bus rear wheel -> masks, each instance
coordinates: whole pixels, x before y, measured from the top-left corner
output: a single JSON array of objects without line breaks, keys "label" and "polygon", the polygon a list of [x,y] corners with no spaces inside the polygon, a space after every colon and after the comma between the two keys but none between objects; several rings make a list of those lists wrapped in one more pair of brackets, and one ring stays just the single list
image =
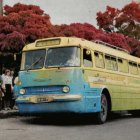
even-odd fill
[{"label": "bus rear wheel", "polygon": [[101,124],[105,123],[107,119],[108,113],[108,102],[107,98],[105,94],[102,94],[101,97],[101,111],[97,113],[97,117],[96,115],[98,123]]}]

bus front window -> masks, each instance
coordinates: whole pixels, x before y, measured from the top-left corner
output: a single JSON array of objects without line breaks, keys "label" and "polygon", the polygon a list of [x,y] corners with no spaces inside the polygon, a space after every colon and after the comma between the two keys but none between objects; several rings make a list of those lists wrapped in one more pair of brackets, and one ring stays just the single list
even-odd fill
[{"label": "bus front window", "polygon": [[80,48],[78,47],[60,47],[58,48],[49,48],[47,52],[46,62],[45,66],[46,64],[46,67],[75,67],[80,66]]},{"label": "bus front window", "polygon": [[45,57],[46,53],[46,50],[35,50],[33,51],[23,52],[22,57],[22,63],[21,70],[28,70],[39,69],[43,68],[44,64]]}]

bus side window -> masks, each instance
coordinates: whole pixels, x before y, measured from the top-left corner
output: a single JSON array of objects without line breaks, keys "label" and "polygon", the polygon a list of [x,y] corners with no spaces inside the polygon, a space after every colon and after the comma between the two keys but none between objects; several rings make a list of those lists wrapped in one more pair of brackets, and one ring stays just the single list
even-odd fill
[{"label": "bus side window", "polygon": [[103,54],[98,52],[94,52],[95,62],[96,67],[100,68],[104,68],[105,66],[104,61]]},{"label": "bus side window", "polygon": [[118,69],[117,61],[115,57],[111,57],[111,69],[115,71],[119,70]]},{"label": "bus side window", "polygon": [[138,73],[137,63],[129,62],[129,69],[131,74],[133,74],[137,75]]},{"label": "bus side window", "polygon": [[92,67],[93,65],[92,60],[91,51],[86,49],[83,49],[83,63],[84,67]]},{"label": "bus side window", "polygon": [[138,70],[137,63],[133,63],[133,70],[134,74],[138,75]]},{"label": "bus side window", "polygon": [[105,56],[105,63],[106,69],[111,70],[111,60],[110,56],[106,55]]},{"label": "bus side window", "polygon": [[118,61],[118,67],[120,72],[128,73],[129,68],[128,65],[128,61],[124,59],[119,58]]},{"label": "bus side window", "polygon": [[113,70],[113,71],[117,71],[118,69],[117,61],[115,57],[106,55],[105,56],[106,69]]}]

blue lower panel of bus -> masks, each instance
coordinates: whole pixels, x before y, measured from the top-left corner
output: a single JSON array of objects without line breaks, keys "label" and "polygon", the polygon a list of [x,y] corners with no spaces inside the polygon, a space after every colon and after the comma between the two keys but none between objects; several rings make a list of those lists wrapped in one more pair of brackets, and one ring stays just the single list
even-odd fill
[{"label": "blue lower panel of bus", "polygon": [[86,113],[99,112],[100,110],[100,99],[95,98],[91,98],[91,97],[89,98],[85,98],[84,100],[80,101],[75,101],[63,102],[59,102],[43,103],[23,103],[23,102],[21,103],[17,102],[17,104],[19,108],[19,112],[22,114],[28,114],[39,113],[56,112],[65,112],[82,113]]}]

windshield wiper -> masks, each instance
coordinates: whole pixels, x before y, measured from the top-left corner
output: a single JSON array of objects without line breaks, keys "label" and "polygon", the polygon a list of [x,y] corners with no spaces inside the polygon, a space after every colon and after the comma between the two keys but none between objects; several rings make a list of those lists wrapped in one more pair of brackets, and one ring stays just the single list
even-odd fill
[{"label": "windshield wiper", "polygon": [[27,70],[31,69],[31,67],[38,63],[43,57],[41,55],[41,57],[31,64],[26,70],[29,71]]}]

